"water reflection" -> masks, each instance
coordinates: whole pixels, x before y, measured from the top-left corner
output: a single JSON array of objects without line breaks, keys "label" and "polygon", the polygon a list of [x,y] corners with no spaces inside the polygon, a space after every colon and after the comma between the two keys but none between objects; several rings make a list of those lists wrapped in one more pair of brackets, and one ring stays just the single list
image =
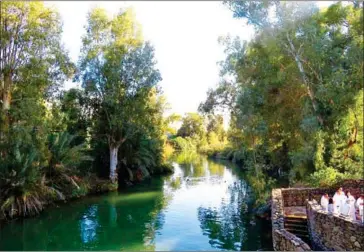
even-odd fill
[{"label": "water reflection", "polygon": [[80,231],[82,242],[86,244],[90,243],[96,240],[96,230],[99,225],[98,223],[97,216],[97,212],[98,208],[97,205],[92,205],[86,212],[83,217],[80,221],[80,227],[81,233]]},{"label": "water reflection", "polygon": [[49,209],[36,218],[14,221],[0,229],[0,250],[150,250],[242,250],[272,249],[270,238],[262,235],[270,232],[270,227],[265,227],[258,222],[253,227],[250,223],[252,219],[250,210],[254,201],[250,188],[244,179],[240,169],[227,162],[216,162],[194,154],[183,153],[175,158],[175,173],[169,177],[156,178],[122,192],[99,196],[90,197],[80,200],[71,202],[58,208]]}]

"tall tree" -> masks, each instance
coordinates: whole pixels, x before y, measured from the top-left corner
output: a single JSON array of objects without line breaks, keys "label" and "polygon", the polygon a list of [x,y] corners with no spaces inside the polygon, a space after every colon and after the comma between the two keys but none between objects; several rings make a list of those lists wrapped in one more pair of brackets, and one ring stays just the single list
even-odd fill
[{"label": "tall tree", "polygon": [[[290,170],[290,178],[301,180],[307,178],[310,173],[316,173],[315,178],[327,176],[330,172],[335,171],[334,175],[358,177],[363,160],[359,150],[363,150],[363,144],[358,136],[363,132],[359,126],[363,111],[359,109],[360,91],[363,87],[363,12],[354,5],[349,4],[344,6],[340,3],[334,4],[326,9],[318,11],[313,8],[298,8],[302,5],[298,3],[269,2],[266,6],[262,4],[255,5],[254,1],[226,2],[234,10],[235,16],[245,18],[256,27],[256,34],[252,41],[244,47],[228,38],[226,46],[228,54],[222,68],[222,78],[225,72],[232,76],[232,92],[222,84],[210,92],[207,101],[199,107],[207,113],[216,106],[225,105],[222,101],[230,94],[235,94],[230,107],[232,116],[231,127],[228,133],[229,140],[236,149],[253,150],[254,160],[262,160],[271,167],[285,167],[286,171]],[[268,12],[276,14],[269,18]]]},{"label": "tall tree", "polygon": [[[318,105],[312,85],[308,77],[307,69],[304,67],[303,48],[304,42],[299,43],[296,38],[300,36],[293,27],[300,29],[301,24],[305,24],[302,20],[313,15],[317,10],[314,5],[307,3],[273,1],[265,1],[261,2],[255,1],[247,1],[233,2],[228,1],[224,2],[233,10],[235,17],[247,19],[247,22],[254,25],[257,30],[274,36],[278,30],[279,30],[282,35],[280,42],[288,55],[294,59],[297,69],[299,72],[301,81],[306,87],[308,96],[311,101],[312,107],[319,123],[322,127],[324,124],[324,120]],[[270,13],[274,13],[273,17],[269,17]]]},{"label": "tall tree", "polygon": [[[51,88],[59,87],[63,82],[72,72],[73,67],[69,60],[68,56],[61,44],[61,36],[62,28],[59,14],[54,10],[44,6],[43,2],[9,1],[2,1],[0,5],[1,9],[0,30],[0,83],[2,131],[6,130],[9,122],[8,114],[12,101],[12,93],[18,88],[24,88],[19,86],[26,76],[33,73],[32,80],[27,85],[34,85],[35,89],[47,91],[55,91]],[[29,67],[34,67],[37,72],[30,72]]]},{"label": "tall tree", "polygon": [[145,115],[149,92],[161,79],[159,71],[155,69],[154,48],[148,43],[143,43],[140,26],[136,21],[133,9],[121,10],[114,18],[110,19],[104,9],[95,8],[89,12],[86,33],[82,40],[83,44],[79,65],[79,72],[77,79],[81,80],[84,88],[96,101],[95,117],[97,115],[97,133],[106,137],[108,142],[110,157],[110,180],[115,183],[117,179],[118,149],[128,139],[139,132]]},{"label": "tall tree", "polygon": [[195,137],[200,138],[204,137],[206,132],[204,124],[204,118],[200,115],[196,113],[187,113],[185,117],[183,117],[182,122],[182,124],[177,133],[178,136],[185,137]]}]

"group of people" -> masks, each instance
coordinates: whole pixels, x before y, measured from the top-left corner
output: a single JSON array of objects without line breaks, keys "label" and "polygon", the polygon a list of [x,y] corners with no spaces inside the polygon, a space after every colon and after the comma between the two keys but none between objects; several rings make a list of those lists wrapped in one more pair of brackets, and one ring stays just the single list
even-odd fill
[{"label": "group of people", "polygon": [[326,193],[321,197],[321,201],[320,203],[323,210],[335,214],[341,214],[346,215],[350,217],[354,220],[358,220],[356,213],[358,210],[359,214],[359,220],[364,221],[363,217],[364,215],[364,200],[362,195],[357,199],[348,191],[344,192],[341,186],[336,192],[332,198]]}]

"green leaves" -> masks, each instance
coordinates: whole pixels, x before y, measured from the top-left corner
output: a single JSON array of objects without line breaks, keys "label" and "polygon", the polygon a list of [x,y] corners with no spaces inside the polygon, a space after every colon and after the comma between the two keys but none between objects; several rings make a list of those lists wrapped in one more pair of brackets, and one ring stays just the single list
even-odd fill
[{"label": "green leaves", "polygon": [[[249,45],[226,38],[226,61],[221,65],[223,81],[213,90],[209,90],[206,101],[200,105],[200,110],[209,113],[225,105],[224,99],[233,93],[229,108],[232,115],[228,138],[235,151],[245,148],[257,153],[257,160],[277,169],[283,166],[290,169],[291,182],[304,179],[311,173],[316,174],[318,179],[328,173],[337,178],[348,172],[355,178],[363,170],[358,167],[363,164],[363,144],[358,137],[362,131],[359,127],[359,120],[364,114],[357,99],[362,96],[363,80],[363,59],[362,26],[362,12],[350,4],[344,6],[340,3],[333,4],[328,9],[319,11],[310,3],[281,2],[270,2],[266,5],[252,1],[226,2],[237,18],[245,18],[255,26],[257,33]],[[272,17],[268,18],[270,12]]]},{"label": "green leaves", "polygon": [[62,133],[54,133],[49,135],[48,139],[48,143],[50,154],[49,163],[50,169],[70,170],[77,174],[77,168],[81,162],[86,161],[92,161],[93,159],[84,153],[85,149],[85,144],[76,145],[75,147],[70,144],[74,141],[75,136],[70,135],[67,131]]}]

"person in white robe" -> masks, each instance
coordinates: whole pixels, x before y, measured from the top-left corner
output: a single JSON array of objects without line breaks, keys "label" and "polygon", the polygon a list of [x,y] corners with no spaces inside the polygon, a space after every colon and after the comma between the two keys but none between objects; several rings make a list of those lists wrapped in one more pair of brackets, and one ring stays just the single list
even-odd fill
[{"label": "person in white robe", "polygon": [[321,206],[324,211],[328,211],[328,205],[329,203],[328,198],[329,198],[327,193],[324,193],[326,194],[322,195],[320,203]]},{"label": "person in white robe", "polygon": [[334,210],[333,199],[331,198],[329,198],[328,211],[328,212],[332,214]]},{"label": "person in white robe", "polygon": [[364,201],[363,196],[361,196],[357,199],[356,204],[356,206],[359,210],[359,215],[361,219],[362,222],[364,222]]},{"label": "person in white robe", "polygon": [[347,197],[341,187],[341,197],[340,212],[342,214],[347,215],[348,211],[348,207],[349,208],[347,204]]},{"label": "person in white robe", "polygon": [[350,190],[349,192],[348,190],[346,193],[347,198],[346,203],[348,206],[349,210],[348,211],[348,215],[352,218],[350,219],[356,220],[355,209],[355,199],[352,194],[351,196]]},{"label": "person in white robe", "polygon": [[340,214],[341,201],[342,199],[341,193],[341,189],[340,187],[334,195],[333,198],[333,204],[334,208],[333,213],[336,214]]}]

